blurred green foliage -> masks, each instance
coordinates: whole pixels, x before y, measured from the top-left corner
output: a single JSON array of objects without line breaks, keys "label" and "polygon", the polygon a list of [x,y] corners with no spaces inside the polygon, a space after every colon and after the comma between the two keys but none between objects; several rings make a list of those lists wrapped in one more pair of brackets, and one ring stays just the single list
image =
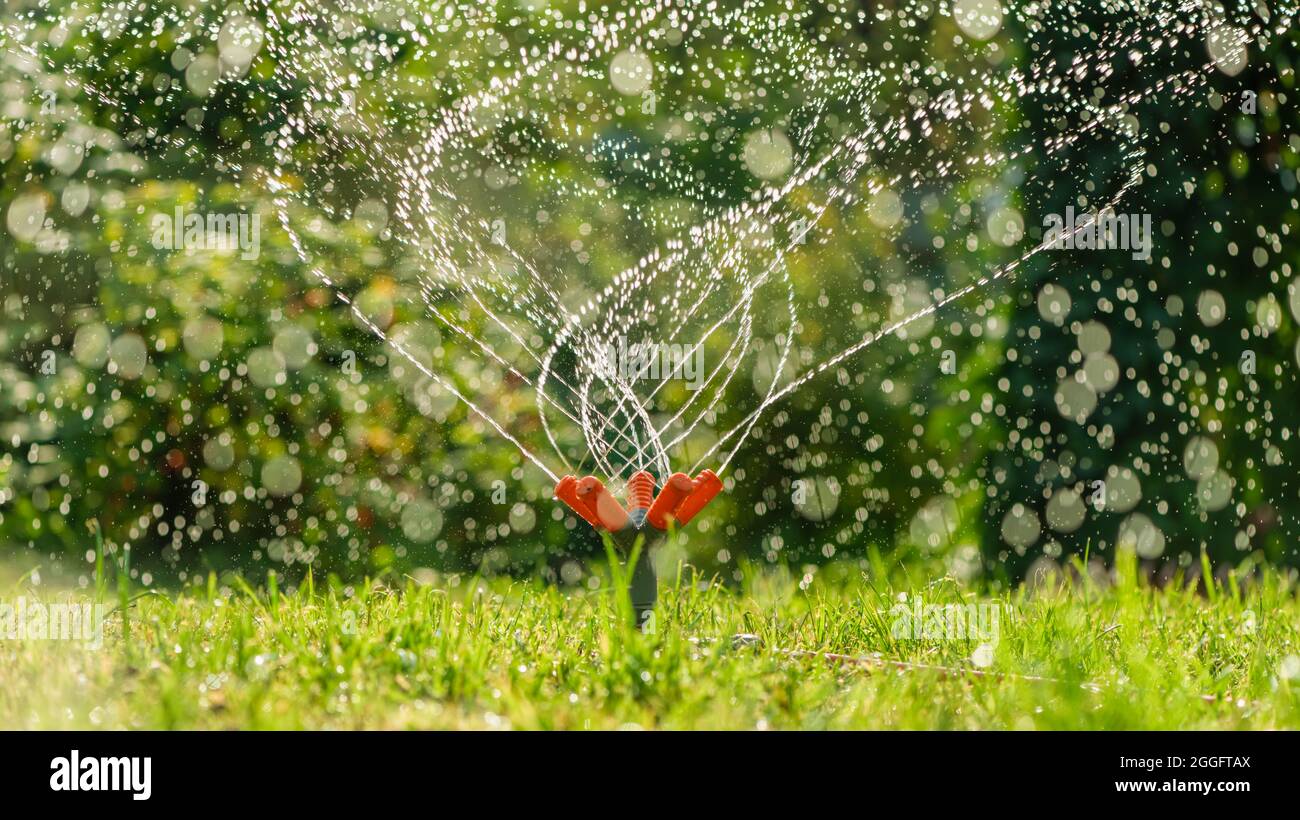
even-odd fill
[{"label": "blurred green foliage", "polygon": [[[3,56],[4,117],[0,124],[0,211],[12,220],[0,239],[0,549],[83,576],[91,522],[147,576],[184,581],[207,567],[306,566],[346,576],[429,567],[447,571],[534,572],[576,583],[594,539],[550,501],[550,482],[452,397],[437,391],[365,329],[299,259],[257,174],[275,165],[271,146],[281,125],[257,91],[278,69],[264,52],[243,81],[201,94],[187,86],[177,51],[201,49],[165,29],[145,38],[53,33],[86,12],[58,2],[38,20],[58,61],[77,68],[84,87],[10,49]],[[1295,232],[1297,146],[1292,53],[1282,40],[1235,78],[1215,76],[1217,103],[1177,108],[1177,121],[1165,124],[1158,100],[1138,110],[1153,168],[1141,200],[1162,234],[1154,264],[1116,271],[1113,258],[1038,255],[1018,277],[983,290],[927,327],[872,347],[769,412],[734,465],[728,491],[666,557],[733,574],[742,559],[812,566],[829,560],[942,555],[954,575],[1017,578],[1037,559],[1114,548],[1123,515],[1092,515],[1081,528],[1008,545],[1004,524],[1015,505],[1041,511],[1052,490],[1104,478],[1116,468],[1142,473],[1143,511],[1162,528],[1169,558],[1209,549],[1216,559],[1296,562],[1294,467],[1296,323],[1288,312],[1265,333],[1255,318],[1267,293],[1284,302],[1297,256],[1292,244],[1273,250],[1265,267],[1249,262],[1252,249]],[[873,239],[834,226],[864,219],[860,209],[832,213],[817,249],[789,257],[795,300],[812,306],[795,345],[800,372],[883,322],[912,286],[952,290],[1013,255],[993,242],[967,242],[998,210],[1031,195],[1018,189],[1038,157],[951,186],[905,191],[908,212],[928,215],[897,235]],[[390,335],[409,343],[534,449],[543,443],[529,392],[430,322],[418,291],[419,261],[367,220],[293,211],[294,224],[310,225],[309,256]],[[545,268],[573,270],[574,294],[605,282],[672,235],[636,235],[605,209],[564,200],[541,179],[520,179],[514,192],[521,214],[547,208],[553,217],[517,238]],[[938,15],[900,37],[895,22],[867,17],[839,29],[843,47],[908,59],[1007,67],[1042,58],[1021,47],[1028,34],[1010,25],[992,45],[972,51],[956,44],[952,20]],[[1106,321],[1122,381],[1088,425],[1063,423],[1055,396],[1076,347],[1079,323],[1140,308],[1142,323]],[[463,41],[438,56],[397,53],[394,69],[365,78],[359,105],[400,119],[402,96],[431,93],[413,82],[436,71],[446,103],[458,98],[457,76],[488,59],[483,43]],[[261,254],[172,252],[153,247],[151,218],[179,207],[259,216]],[[1186,442],[1199,433],[1211,425],[1235,503],[1206,513],[1179,467]],[[691,160],[696,179],[724,202],[744,201],[757,187],[737,158],[701,146]],[[1011,144],[1044,142],[1058,114],[999,99],[986,112]],[[698,206],[615,164],[600,169],[637,208],[692,213]],[[1195,367],[1207,332],[1187,324],[1210,283],[1224,295],[1231,320],[1210,331],[1220,373]],[[617,135],[649,147],[681,121],[669,106],[630,115]],[[718,98],[719,128],[746,130],[787,113]],[[1049,281],[1069,290],[1072,305],[1062,322],[1047,322],[1036,305]],[[1061,209],[1078,194],[1047,167],[1032,195]],[[1073,148],[1100,179],[1121,162],[1109,146],[1083,142]],[[138,99],[129,118],[84,89],[123,86]],[[743,44],[717,41],[712,56],[740,71],[750,62]],[[1089,40],[1076,30],[1041,38],[1067,58]],[[1260,113],[1246,117],[1232,104],[1243,87],[1260,90]],[[907,112],[917,101],[882,89],[883,116]],[[727,402],[739,408],[756,401],[752,379],[739,379]],[[1213,143],[1210,170],[1187,160],[1188,144]],[[1258,354],[1258,378],[1233,369],[1243,348]],[[36,212],[50,224],[30,233],[12,219]],[[895,156],[898,165],[935,161],[921,152]],[[1132,91],[1122,75],[1109,80],[1110,94]],[[687,86],[698,81],[685,71],[662,80]],[[952,375],[940,368],[945,350],[960,364]],[[325,146],[298,145],[304,163]],[[554,156],[552,172],[564,173],[570,158]],[[1198,51],[1171,71],[1205,62]],[[192,9],[219,20],[224,9]]]}]

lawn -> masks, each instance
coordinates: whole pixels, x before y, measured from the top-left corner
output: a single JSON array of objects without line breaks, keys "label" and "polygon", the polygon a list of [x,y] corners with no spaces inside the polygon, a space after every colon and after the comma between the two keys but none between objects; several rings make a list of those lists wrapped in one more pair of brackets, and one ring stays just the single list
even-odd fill
[{"label": "lawn", "polygon": [[[1043,584],[994,598],[977,596],[949,578],[911,585],[845,566],[803,576],[751,567],[739,587],[679,578],[664,582],[652,634],[633,630],[617,577],[596,567],[601,583],[572,591],[531,581],[421,576],[347,586],[308,579],[289,590],[270,577],[255,589],[234,576],[212,576],[170,595],[96,584],[109,613],[100,649],[76,641],[0,640],[0,728],[663,728],[1185,729],[1189,728],[1300,728],[1300,610],[1294,580],[1269,573],[1200,590],[1189,584],[1151,588],[1123,558],[1111,583]],[[965,637],[899,627],[900,612],[921,612],[924,605],[932,612],[998,613],[996,623],[972,621]],[[4,599],[67,599],[25,579],[8,583]]]}]

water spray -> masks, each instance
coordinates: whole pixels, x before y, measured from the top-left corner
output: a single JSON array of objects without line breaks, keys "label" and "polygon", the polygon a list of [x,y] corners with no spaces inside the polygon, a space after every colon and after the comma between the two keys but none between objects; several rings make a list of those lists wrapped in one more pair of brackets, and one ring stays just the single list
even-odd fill
[{"label": "water spray", "polygon": [[[682,472],[670,474],[656,497],[656,483],[652,473],[642,470],[631,476],[625,486],[626,509],[597,477],[589,476],[579,479],[571,475],[564,476],[555,486],[555,496],[599,532],[607,532],[614,543],[624,555],[636,554],[629,591],[637,626],[644,629],[649,622],[657,599],[657,578],[651,558],[651,551],[660,546],[674,527],[687,525],[723,488],[722,482],[712,470],[705,469],[694,479]],[[638,552],[634,547],[638,537],[644,540]]]}]

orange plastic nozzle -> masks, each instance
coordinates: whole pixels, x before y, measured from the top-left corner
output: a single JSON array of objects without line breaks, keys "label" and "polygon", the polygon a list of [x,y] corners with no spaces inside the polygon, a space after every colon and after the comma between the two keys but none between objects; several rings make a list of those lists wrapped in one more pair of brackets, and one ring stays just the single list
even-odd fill
[{"label": "orange plastic nozzle", "polygon": [[602,526],[593,509],[589,508],[585,501],[578,496],[578,481],[573,475],[565,475],[557,484],[555,488],[555,496],[591,525],[598,529]]},{"label": "orange plastic nozzle", "polygon": [[624,529],[628,524],[628,514],[601,482],[592,475],[579,480],[577,487],[577,497],[593,510],[601,526],[615,532]]},{"label": "orange plastic nozzle", "polygon": [[710,470],[704,469],[694,482],[694,487],[688,496],[672,514],[680,525],[684,526],[710,502],[723,488],[722,481]]},{"label": "orange plastic nozzle", "polygon": [[668,479],[658,496],[653,502],[647,515],[647,520],[653,527],[662,530],[667,528],[669,516],[675,516],[675,511],[691,493],[694,483],[690,477],[683,473],[673,473]]},{"label": "orange plastic nozzle", "polygon": [[628,480],[625,490],[628,511],[643,510],[650,508],[654,500],[655,492],[655,481],[652,475],[646,471],[638,471]]}]

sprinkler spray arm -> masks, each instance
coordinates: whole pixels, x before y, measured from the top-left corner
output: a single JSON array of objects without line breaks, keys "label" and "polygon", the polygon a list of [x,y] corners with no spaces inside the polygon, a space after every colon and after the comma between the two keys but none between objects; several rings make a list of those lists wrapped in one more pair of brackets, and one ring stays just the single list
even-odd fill
[{"label": "sprinkler spray arm", "polygon": [[625,490],[627,505],[625,510],[599,479],[589,476],[579,479],[571,475],[564,476],[555,486],[555,496],[598,531],[607,531],[622,551],[628,552],[638,536],[644,533],[647,537],[632,574],[631,597],[638,625],[644,628],[650,618],[657,596],[657,581],[650,558],[650,548],[661,543],[665,533],[672,524],[685,526],[723,489],[722,481],[710,470],[705,469],[694,480],[682,472],[671,474],[656,498],[654,477],[647,471],[636,472],[628,481]]}]

